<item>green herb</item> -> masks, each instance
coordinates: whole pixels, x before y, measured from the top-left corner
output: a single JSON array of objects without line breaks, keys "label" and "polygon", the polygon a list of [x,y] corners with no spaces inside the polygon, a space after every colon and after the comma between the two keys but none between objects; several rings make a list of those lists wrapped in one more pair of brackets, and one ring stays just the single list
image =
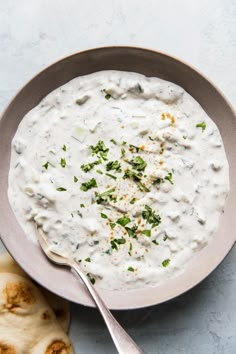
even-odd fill
[{"label": "green herb", "polygon": [[203,132],[206,128],[206,124],[207,123],[204,122],[196,124],[197,129],[198,128],[202,128],[202,130]]},{"label": "green herb", "polygon": [[172,184],[174,184],[173,180],[172,179],[173,177],[172,172],[170,172],[167,174],[168,175],[163,178],[168,181]]},{"label": "green herb", "polygon": [[91,163],[85,164],[84,164],[80,166],[82,170],[86,173],[92,169],[95,165],[98,165],[102,163],[102,162],[101,160],[97,160]]},{"label": "green herb", "polygon": [[123,179],[131,178],[132,179],[136,182],[141,180],[142,178],[142,173],[138,172],[128,169],[127,168],[123,176]]},{"label": "green herb", "polygon": [[67,149],[66,145],[64,144],[62,148],[63,151],[66,151]]},{"label": "green herb", "polygon": [[115,145],[117,145],[117,141],[113,140],[115,139],[110,139],[110,143],[111,142]]},{"label": "green herb", "polygon": [[107,176],[115,180],[117,179],[117,177],[109,173],[106,173]]},{"label": "green herb", "polygon": [[121,167],[120,163],[116,160],[115,161],[111,161],[106,164],[106,171],[110,171],[113,170],[117,172],[121,172]]},{"label": "green herb", "polygon": [[132,144],[129,144],[130,151],[136,151],[136,153],[138,153],[140,149],[140,148]]},{"label": "green herb", "polygon": [[78,215],[82,218],[83,218],[83,214],[78,210],[77,211],[77,215]]},{"label": "green herb", "polygon": [[107,219],[108,218],[106,214],[102,213],[101,212],[101,216],[103,219]]},{"label": "green herb", "polygon": [[150,136],[149,135],[149,139],[152,141],[156,140]]},{"label": "green herb", "polygon": [[68,190],[62,187],[60,187],[55,190],[59,191],[61,192],[64,191]]},{"label": "green herb", "polygon": [[127,143],[128,142],[124,141],[123,140],[122,145],[126,145]]},{"label": "green herb", "polygon": [[170,263],[170,259],[165,259],[162,263],[163,268],[164,267],[167,267]]},{"label": "green herb", "polygon": [[125,155],[125,149],[123,148],[121,148],[121,157],[123,158]]},{"label": "green herb", "polygon": [[110,241],[112,249],[114,249],[118,251],[118,245],[125,244],[126,242],[127,241],[123,238],[119,238],[121,239],[115,239]]},{"label": "green herb", "polygon": [[159,245],[159,243],[155,240],[152,241],[152,243],[156,244],[154,245]]},{"label": "green herb", "polygon": [[156,214],[154,210],[152,210],[152,208],[147,205],[145,205],[145,210],[142,211],[142,216],[147,222],[148,223],[152,225],[152,229],[153,228],[157,226],[161,223],[161,218],[159,214]]},{"label": "green herb", "polygon": [[113,224],[111,221],[110,226],[113,230],[114,229],[116,225],[117,224],[113,222]]},{"label": "green herb", "polygon": [[133,267],[129,267],[128,270],[128,271],[133,272],[135,271]]},{"label": "green herb", "polygon": [[98,169],[97,171],[96,169],[96,172],[102,175],[104,173],[102,171]]},{"label": "green herb", "polygon": [[87,262],[91,262],[91,257],[90,259],[89,257],[84,260]]},{"label": "green herb", "polygon": [[65,158],[61,158],[60,163],[62,168],[65,168],[66,166],[66,162]]},{"label": "green herb", "polygon": [[105,99],[108,100],[112,97],[111,96],[106,90],[107,89],[100,90],[102,91],[100,92],[105,93]]},{"label": "green herb", "polygon": [[94,146],[91,145],[90,148],[93,154],[97,154],[99,156],[104,160],[107,160],[107,154],[109,150],[109,148],[107,148],[102,140],[99,140],[97,144]]},{"label": "green herb", "polygon": [[44,167],[47,171],[49,164],[48,160],[44,165],[41,166]]},{"label": "green herb", "polygon": [[130,243],[129,250],[128,254],[130,255],[128,256],[132,256],[132,251],[133,247],[131,241]]},{"label": "green herb", "polygon": [[136,198],[132,198],[130,202],[130,204],[134,204],[136,202]]},{"label": "green herb", "polygon": [[137,235],[136,233],[138,229],[138,227],[135,223],[132,227],[127,227],[126,225],[125,229],[128,234],[128,236],[132,238],[136,238],[137,240]]},{"label": "green herb", "polygon": [[78,179],[75,175],[74,177],[74,183],[77,183],[78,181]]},{"label": "green herb", "polygon": [[144,230],[140,231],[143,232],[141,233],[148,237],[152,236],[151,235],[151,230],[150,230],[146,229],[148,230]]},{"label": "green herb", "polygon": [[105,253],[109,255],[113,254],[112,253],[112,250],[110,248],[106,250]]},{"label": "green herb", "polygon": [[81,190],[85,192],[92,188],[96,188],[97,187],[97,183],[95,179],[93,178],[91,179],[87,182],[82,183],[80,189]]},{"label": "green herb", "polygon": [[168,239],[168,235],[166,233],[163,237],[163,241],[166,241]]},{"label": "green herb", "polygon": [[132,159],[129,163],[132,165],[133,169],[137,170],[138,171],[144,171],[147,165],[147,163],[143,160],[141,156],[136,156],[136,157]]},{"label": "green herb", "polygon": [[187,139],[187,136],[183,136],[185,135],[181,136],[184,138],[182,139]]},{"label": "green herb", "polygon": [[87,276],[90,281],[94,286],[95,283],[95,277],[94,279],[90,273],[87,273]]},{"label": "green herb", "polygon": [[118,224],[122,226],[124,226],[128,224],[129,222],[130,224],[131,219],[128,217],[124,216],[120,218],[115,222]]},{"label": "green herb", "polygon": [[102,193],[95,192],[95,199],[97,203],[97,204],[106,203],[109,201],[114,201],[114,202],[116,201],[116,197],[114,197],[113,193],[115,190],[115,188],[112,188]]},{"label": "green herb", "polygon": [[80,206],[81,208],[85,208],[85,205],[81,203]]},{"label": "green herb", "polygon": [[150,192],[150,188],[149,190],[143,183],[139,182],[137,182],[137,185],[140,191],[145,192]]}]

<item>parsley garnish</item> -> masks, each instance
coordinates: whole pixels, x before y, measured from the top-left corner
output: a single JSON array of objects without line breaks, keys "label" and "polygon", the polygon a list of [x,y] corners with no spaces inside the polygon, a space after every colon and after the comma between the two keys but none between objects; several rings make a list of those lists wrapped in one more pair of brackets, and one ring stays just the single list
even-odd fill
[{"label": "parsley garnish", "polygon": [[126,225],[125,229],[128,234],[129,237],[133,238],[137,238],[136,231],[137,233],[138,227],[135,223],[132,227],[127,227]]},{"label": "parsley garnish", "polygon": [[66,151],[67,149],[66,145],[64,144],[62,148],[63,151]]},{"label": "parsley garnish", "polygon": [[136,202],[136,198],[132,198],[130,202],[130,204],[134,204]]},{"label": "parsley garnish", "polygon": [[115,188],[112,188],[102,193],[95,192],[95,197],[97,204],[106,203],[109,201],[114,201],[115,203],[116,199],[113,195],[113,193],[115,190]]},{"label": "parsley garnish", "polygon": [[135,271],[133,267],[129,267],[128,270],[129,271],[134,272]]},{"label": "parsley garnish", "polygon": [[106,90],[107,89],[103,89],[102,91],[101,89],[102,93],[105,93],[105,99],[108,100],[112,97],[111,96]]},{"label": "parsley garnish", "polygon": [[110,143],[111,142],[115,145],[117,145],[117,141],[113,140],[115,139],[110,139]]},{"label": "parsley garnish", "polygon": [[122,146],[121,151],[121,157],[123,158],[125,155],[125,150]]},{"label": "parsley garnish", "polygon": [[148,222],[146,223],[152,224],[152,228],[156,227],[157,226],[161,223],[161,218],[159,214],[156,214],[154,210],[152,210],[152,208],[147,205],[145,205],[145,210],[142,211],[142,217]]},{"label": "parsley garnish", "polygon": [[104,173],[99,169],[97,170],[96,171],[96,172],[102,175]]},{"label": "parsley garnish", "polygon": [[91,258],[89,257],[84,260],[87,262],[91,262]]},{"label": "parsley garnish", "polygon": [[82,183],[80,189],[85,192],[92,188],[98,187],[97,186],[97,184],[95,179],[93,178],[91,179],[87,182]]},{"label": "parsley garnish", "polygon": [[78,179],[75,175],[74,177],[74,183],[77,183],[78,181]]},{"label": "parsley garnish", "polygon": [[170,263],[170,259],[165,259],[162,263],[163,268],[164,267],[167,267]]},{"label": "parsley garnish", "polygon": [[81,208],[85,208],[85,205],[81,203],[80,206]]},{"label": "parsley garnish", "polygon": [[166,241],[168,239],[168,235],[166,233],[163,237],[163,241]]},{"label": "parsley garnish", "polygon": [[140,148],[132,144],[129,144],[129,150],[133,152],[135,150],[137,154],[139,152]]},{"label": "parsley garnish", "polygon": [[206,128],[206,124],[207,123],[204,122],[196,124],[197,129],[198,128],[202,128],[202,130],[203,132]]},{"label": "parsley garnish", "polygon": [[149,140],[154,141],[155,139],[150,136],[149,137],[148,136]]},{"label": "parsley garnish", "polygon": [[55,190],[62,192],[63,191],[65,191],[68,190],[63,187],[59,187]]},{"label": "parsley garnish", "polygon": [[127,241],[123,238],[119,238],[121,239],[115,239],[110,241],[112,249],[114,249],[118,251],[118,245],[125,244],[126,242]]},{"label": "parsley garnish", "polygon": [[101,160],[97,160],[91,163],[81,165],[81,169],[86,173],[92,169],[95,165],[98,165],[102,163],[102,162]]},{"label": "parsley garnish", "polygon": [[136,156],[136,157],[132,159],[129,163],[132,165],[133,169],[137,170],[138,171],[144,171],[147,165],[147,163],[143,160],[141,156]]},{"label": "parsley garnish", "polygon": [[128,224],[129,222],[130,224],[131,219],[128,217],[124,216],[120,218],[115,222],[118,224],[122,226],[124,226]]},{"label": "parsley garnish", "polygon": [[117,179],[117,177],[109,173],[106,173],[107,176],[115,180]]},{"label": "parsley garnish", "polygon": [[65,168],[66,166],[66,162],[65,158],[61,158],[60,163],[62,168]]},{"label": "parsley garnish", "polygon": [[141,172],[137,172],[129,169],[127,169],[124,174],[123,179],[131,178],[137,185],[140,191],[145,192],[149,192],[150,190],[139,180],[141,180],[143,175],[142,174]]},{"label": "parsley garnish", "polygon": [[95,277],[94,279],[90,273],[87,273],[87,276],[90,281],[94,286],[95,283]]},{"label": "parsley garnish", "polygon": [[116,225],[117,224],[113,222],[113,224],[111,221],[110,226],[113,230],[114,229]]},{"label": "parsley garnish", "polygon": [[109,148],[107,148],[102,140],[99,140],[97,144],[94,146],[91,145],[90,148],[93,154],[97,154],[99,156],[104,160],[107,160],[107,154],[109,150]]},{"label": "parsley garnish", "polygon": [[167,174],[168,175],[163,178],[168,181],[172,184],[174,184],[172,179],[173,177],[172,172],[170,172]]},{"label": "parsley garnish", "polygon": [[44,165],[41,166],[44,167],[47,171],[49,164],[48,160]]},{"label": "parsley garnish", "polygon": [[128,256],[132,256],[132,251],[133,247],[131,241],[130,243],[129,250],[128,254],[130,255]]},{"label": "parsley garnish", "polygon": [[152,241],[152,243],[156,244],[154,245],[159,245],[159,243],[155,240]]},{"label": "parsley garnish", "polygon": [[107,219],[108,218],[106,214],[102,213],[101,212],[101,216],[103,219]]},{"label": "parsley garnish", "polygon": [[151,230],[150,230],[146,229],[148,230],[144,230],[140,231],[143,232],[141,233],[148,237],[152,236],[151,235]]},{"label": "parsley garnish", "polygon": [[106,171],[110,171],[113,170],[117,172],[121,172],[121,167],[120,163],[116,160],[115,161],[111,161],[106,164]]}]

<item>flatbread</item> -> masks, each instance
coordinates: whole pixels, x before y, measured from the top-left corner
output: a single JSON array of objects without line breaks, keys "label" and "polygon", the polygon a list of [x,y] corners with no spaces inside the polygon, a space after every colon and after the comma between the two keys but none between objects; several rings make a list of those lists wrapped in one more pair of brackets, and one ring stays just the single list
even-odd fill
[{"label": "flatbread", "polygon": [[[57,319],[62,328],[66,332],[68,332],[70,323],[70,303],[66,300],[60,297],[37,285],[40,290],[44,296],[46,300],[54,312]],[[17,274],[29,279],[27,275],[19,266],[14,260],[8,253],[3,253],[5,254],[0,255],[0,273],[10,273]],[[0,353],[1,354],[1,350]]]},{"label": "flatbread", "polygon": [[59,324],[54,313],[37,287],[29,279],[17,274],[2,272],[0,275],[0,354],[74,354],[73,349],[69,338],[65,333]]}]

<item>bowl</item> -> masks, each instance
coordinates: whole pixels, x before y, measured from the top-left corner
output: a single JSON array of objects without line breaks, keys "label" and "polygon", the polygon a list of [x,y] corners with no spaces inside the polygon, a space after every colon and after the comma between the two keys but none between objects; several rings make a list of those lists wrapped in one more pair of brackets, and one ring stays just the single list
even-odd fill
[{"label": "bowl", "polygon": [[21,120],[25,114],[40,102],[48,93],[76,77],[102,70],[119,70],[136,72],[174,82],[183,88],[198,101],[206,112],[216,123],[222,136],[230,168],[230,192],[226,202],[224,213],[221,218],[219,227],[212,241],[189,262],[184,273],[156,287],[133,290],[113,291],[98,289],[105,302],[110,309],[127,309],[140,308],[164,302],[181,294],[192,288],[210,274],[221,262],[235,243],[236,227],[235,209],[236,203],[236,123],[235,112],[219,90],[206,78],[187,64],[166,54],[147,49],[132,47],[105,47],[88,50],[69,56],[51,65],[39,73],[22,88],[13,99],[1,116],[0,126],[0,232],[2,240],[8,250],[23,269],[37,282],[51,291],[71,301],[84,305],[94,307],[94,304],[83,285],[67,268],[58,267],[49,262],[37,244],[28,240],[17,221],[11,208],[7,197],[9,162],[10,164],[11,141]]}]

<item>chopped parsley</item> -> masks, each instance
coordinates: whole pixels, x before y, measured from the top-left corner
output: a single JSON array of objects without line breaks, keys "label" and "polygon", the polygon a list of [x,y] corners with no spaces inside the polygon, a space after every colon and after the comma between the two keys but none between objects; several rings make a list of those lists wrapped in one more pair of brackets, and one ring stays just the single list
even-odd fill
[{"label": "chopped parsley", "polygon": [[101,216],[103,219],[107,219],[108,218],[106,214],[102,213],[101,212]]},{"label": "chopped parsley", "polygon": [[132,159],[129,163],[132,165],[133,169],[137,170],[138,171],[144,171],[147,165],[147,163],[143,160],[141,156],[136,156],[136,157]]},{"label": "chopped parsley", "polygon": [[111,142],[115,145],[117,145],[117,141],[113,139],[110,139],[110,143]]},{"label": "chopped parsley", "polygon": [[132,227],[127,227],[126,225],[125,229],[128,234],[128,236],[132,238],[136,238],[137,240],[137,235],[136,233],[138,229],[138,227],[135,223]]},{"label": "chopped parsley", "polygon": [[112,222],[111,221],[110,226],[113,230],[114,229],[116,225],[116,223]]},{"label": "chopped parsley", "polygon": [[132,267],[130,267],[129,266],[128,271],[133,272],[136,270]]},{"label": "chopped parsley", "polygon": [[126,145],[127,143],[128,142],[124,141],[123,140],[122,145]]},{"label": "chopped parsley", "polygon": [[140,149],[140,148],[132,144],[129,144],[129,149],[131,152],[136,151],[136,153],[138,153]]},{"label": "chopped parsley", "polygon": [[130,204],[134,204],[136,202],[136,198],[132,198],[130,202]]},{"label": "chopped parsley", "polygon": [[150,192],[150,191],[143,183],[139,182],[137,182],[137,185],[140,191],[145,192]]},{"label": "chopped parsley", "polygon": [[85,208],[85,205],[81,203],[80,206],[80,208]]},{"label": "chopped parsley", "polygon": [[112,249],[114,249],[118,251],[118,245],[125,244],[126,242],[127,241],[123,238],[119,238],[121,239],[114,239],[110,241],[110,242]]},{"label": "chopped parsley", "polygon": [[156,214],[156,213],[152,208],[147,205],[145,205],[145,209],[142,212],[142,216],[147,222],[148,223],[152,225],[152,229],[153,228],[157,226],[161,223],[161,218],[159,214]]},{"label": "chopped parsley", "polygon": [[115,222],[118,224],[122,226],[124,226],[128,224],[129,222],[130,224],[131,219],[128,217],[124,216],[120,218]]},{"label": "chopped parsley", "polygon": [[115,203],[116,199],[116,196],[115,198],[113,194],[115,190],[115,188],[112,188],[102,193],[95,192],[95,199],[97,203],[97,204],[106,203],[110,201],[114,201]]},{"label": "chopped parsley", "polygon": [[117,179],[117,177],[109,173],[106,173],[107,176],[115,180]]},{"label": "chopped parsley", "polygon": [[172,179],[173,177],[172,172],[170,172],[163,178],[168,181],[172,184],[174,184],[173,180]]},{"label": "chopped parsley", "polygon": [[156,244],[154,245],[159,245],[159,243],[155,240],[152,241],[152,243]]},{"label": "chopped parsley", "polygon": [[104,173],[99,169],[97,169],[96,172],[102,175]]},{"label": "chopped parsley", "polygon": [[87,273],[87,276],[91,283],[94,285],[96,281],[95,282],[95,277],[94,279],[90,273]]},{"label": "chopped parsley", "polygon": [[162,263],[163,268],[164,267],[167,267],[170,263],[170,259],[165,259]]},{"label": "chopped parsley", "polygon": [[65,151],[67,150],[67,148],[65,144],[62,146],[62,150]]},{"label": "chopped parsley", "polygon": [[99,140],[97,144],[94,146],[91,145],[90,148],[93,154],[97,154],[99,156],[104,160],[107,160],[107,154],[109,150],[109,148],[107,148],[102,140]]},{"label": "chopped parsley", "polygon": [[91,258],[89,257],[84,260],[87,262],[91,262]]},{"label": "chopped parsley", "polygon": [[125,150],[122,146],[121,151],[121,157],[123,158],[125,155]]},{"label": "chopped parsley", "polygon": [[60,163],[62,168],[65,168],[66,166],[66,162],[65,158],[61,158]]},{"label": "chopped parsley", "polygon": [[60,192],[65,191],[66,191],[68,190],[63,187],[58,187],[56,190]]},{"label": "chopped parsley", "polygon": [[143,234],[148,237],[152,236],[151,235],[151,230],[145,229],[147,230],[143,230],[141,231],[142,233]]},{"label": "chopped parsley", "polygon": [[133,247],[131,241],[130,243],[129,250],[128,254],[130,255],[128,256],[132,256],[132,251]]},{"label": "chopped parsley", "polygon": [[166,241],[168,239],[168,235],[166,233],[163,237],[163,241]]},{"label": "chopped parsley", "polygon": [[143,176],[141,172],[134,171],[129,169],[128,168],[125,172],[124,176],[123,174],[123,179],[131,178],[137,185],[140,191],[145,192],[149,192],[150,190],[139,180],[141,180]]},{"label": "chopped parsley", "polygon": [[78,179],[75,175],[74,177],[74,183],[77,183],[78,181]]},{"label": "chopped parsley", "polygon": [[44,165],[41,166],[44,167],[47,171],[49,164],[48,160]]},{"label": "chopped parsley", "polygon": [[107,89],[100,90],[102,91],[100,92],[105,93],[105,99],[108,100],[112,97],[106,90]]},{"label": "chopped parsley", "polygon": [[155,139],[150,136],[149,137],[148,136],[149,140],[154,141]]},{"label": "chopped parsley", "polygon": [[206,123],[204,122],[203,122],[196,124],[197,129],[198,128],[202,128],[202,133],[206,128]]},{"label": "chopped parsley", "polygon": [[81,184],[80,190],[84,191],[85,192],[89,190],[90,189],[95,188],[97,187],[97,183],[95,179],[93,178],[92,178],[87,182],[85,182]]},{"label": "chopped parsley", "polygon": [[84,164],[80,166],[82,170],[86,173],[92,169],[95,165],[98,165],[102,163],[102,160],[96,160],[96,161],[86,164]]},{"label": "chopped parsley", "polygon": [[119,162],[117,161],[119,160],[114,160],[116,161],[111,161],[106,164],[106,171],[110,171],[113,170],[117,172],[121,172],[121,166]]}]

